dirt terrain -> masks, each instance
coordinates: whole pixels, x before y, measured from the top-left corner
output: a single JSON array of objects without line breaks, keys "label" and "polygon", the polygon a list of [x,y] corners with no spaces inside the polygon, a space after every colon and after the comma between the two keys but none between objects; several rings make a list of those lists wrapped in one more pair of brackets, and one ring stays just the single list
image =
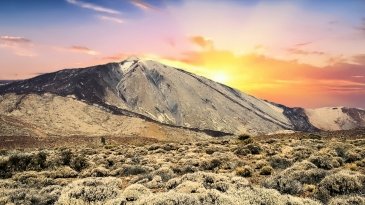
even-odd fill
[{"label": "dirt terrain", "polygon": [[246,135],[183,141],[161,140],[134,136],[104,137],[71,136],[66,138],[35,138],[23,136],[1,137],[0,168],[0,204],[149,204],[291,204],[356,204],[361,205],[365,203],[365,130],[351,130],[353,131],[281,134],[252,137]]}]

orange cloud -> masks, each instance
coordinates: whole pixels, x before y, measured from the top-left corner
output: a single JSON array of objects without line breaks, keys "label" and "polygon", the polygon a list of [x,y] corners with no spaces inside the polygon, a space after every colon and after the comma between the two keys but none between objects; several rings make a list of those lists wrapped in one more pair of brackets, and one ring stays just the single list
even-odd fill
[{"label": "orange cloud", "polygon": [[361,64],[359,65],[363,64],[364,66],[365,62],[365,54],[361,54],[359,55],[353,56],[352,60],[357,64]]},{"label": "orange cloud", "polygon": [[325,53],[320,51],[308,51],[303,49],[297,48],[290,48],[286,50],[288,51],[288,52],[292,54],[299,55],[325,55]]},{"label": "orange cloud", "polygon": [[101,59],[102,61],[106,60],[107,62],[112,61],[121,61],[131,56],[135,56],[133,54],[125,53],[118,53],[118,54],[107,56],[102,57]]},{"label": "orange cloud", "polygon": [[190,38],[191,42],[192,42],[196,45],[200,46],[201,48],[210,50],[213,49],[213,42],[210,40],[202,36],[194,36]]},{"label": "orange cloud", "polygon": [[296,47],[301,47],[309,45],[313,43],[314,42],[306,42],[302,43],[299,43],[294,46]]},{"label": "orange cloud", "polygon": [[[318,67],[306,64],[302,64],[295,61],[281,60],[262,55],[252,54],[237,55],[230,51],[217,49],[203,49],[203,50],[183,52],[181,57],[164,57],[170,60],[171,65],[178,67],[182,65],[189,71],[223,83],[258,97],[291,106],[317,107],[322,106],[334,106],[340,103],[348,105],[358,106],[359,100],[352,102],[347,99],[358,99],[362,96],[365,100],[365,83],[362,76],[365,76],[365,63],[361,64],[352,64],[340,62],[341,56],[337,57],[337,62],[331,65],[324,67]],[[193,44],[198,45],[203,48],[212,48],[214,42],[201,36],[197,36],[189,38]],[[322,55],[322,53],[311,52],[310,54]]]},{"label": "orange cloud", "polygon": [[311,44],[313,44],[313,42],[303,42],[305,43],[300,43],[296,44],[292,47],[285,50],[290,54],[296,55],[300,55],[304,56],[313,55],[324,56],[327,54],[321,51],[315,51],[304,48]]}]

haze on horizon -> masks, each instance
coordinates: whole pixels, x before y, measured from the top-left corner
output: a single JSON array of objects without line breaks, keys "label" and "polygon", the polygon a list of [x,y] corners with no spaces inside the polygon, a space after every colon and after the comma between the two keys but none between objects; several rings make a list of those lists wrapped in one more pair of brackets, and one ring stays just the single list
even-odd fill
[{"label": "haze on horizon", "polygon": [[0,79],[22,79],[65,68],[83,67],[115,61],[120,61],[132,55],[155,60],[190,71],[241,90],[257,97],[291,106],[315,107],[332,106],[365,107],[365,13],[365,0],[333,1],[300,0],[296,1],[283,0],[269,1],[250,0],[246,1],[230,0],[210,0],[204,1],[182,0],[173,1],[163,0],[60,0],[56,1],[40,0],[35,1],[5,0],[0,2]]}]

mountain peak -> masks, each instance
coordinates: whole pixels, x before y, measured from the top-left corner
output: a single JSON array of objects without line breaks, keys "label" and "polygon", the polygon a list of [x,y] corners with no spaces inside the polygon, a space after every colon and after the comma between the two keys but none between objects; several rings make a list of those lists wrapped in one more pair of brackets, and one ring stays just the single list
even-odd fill
[{"label": "mountain peak", "polygon": [[146,60],[143,60],[143,59],[136,56],[131,56],[127,58],[120,63],[120,68],[123,73],[127,73],[130,70],[134,68],[141,67],[147,67],[146,64]]},{"label": "mountain peak", "polygon": [[132,55],[133,56],[130,56],[123,61],[138,61],[142,59],[136,56]]},{"label": "mountain peak", "polygon": [[[119,63],[114,63],[90,67],[85,69],[72,69],[41,75],[31,79],[6,84],[0,87],[0,95],[8,93],[25,94],[35,93],[39,94],[46,93],[51,93],[61,96],[74,96],[79,100],[111,110],[117,113],[131,113],[169,125],[238,134],[243,133],[256,134],[277,132],[283,130],[313,131],[317,129],[310,121],[309,116],[318,116],[302,108],[291,108],[262,100],[206,78],[150,60],[143,60],[135,56],[132,56]],[[347,127],[355,127],[362,124],[365,113],[355,110],[340,110],[351,117],[348,121],[356,118],[355,123]]]}]

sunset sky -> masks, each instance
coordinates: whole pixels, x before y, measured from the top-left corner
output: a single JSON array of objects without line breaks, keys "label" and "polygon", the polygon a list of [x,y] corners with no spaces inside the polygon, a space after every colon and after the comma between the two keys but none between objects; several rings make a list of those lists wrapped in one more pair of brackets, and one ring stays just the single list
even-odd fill
[{"label": "sunset sky", "polygon": [[257,97],[291,106],[315,107],[332,106],[365,107],[365,0],[245,0],[73,0],[0,0],[0,80],[29,78],[44,73],[67,68],[83,67],[115,61],[120,61],[132,55],[155,60],[196,73],[233,87]]}]

